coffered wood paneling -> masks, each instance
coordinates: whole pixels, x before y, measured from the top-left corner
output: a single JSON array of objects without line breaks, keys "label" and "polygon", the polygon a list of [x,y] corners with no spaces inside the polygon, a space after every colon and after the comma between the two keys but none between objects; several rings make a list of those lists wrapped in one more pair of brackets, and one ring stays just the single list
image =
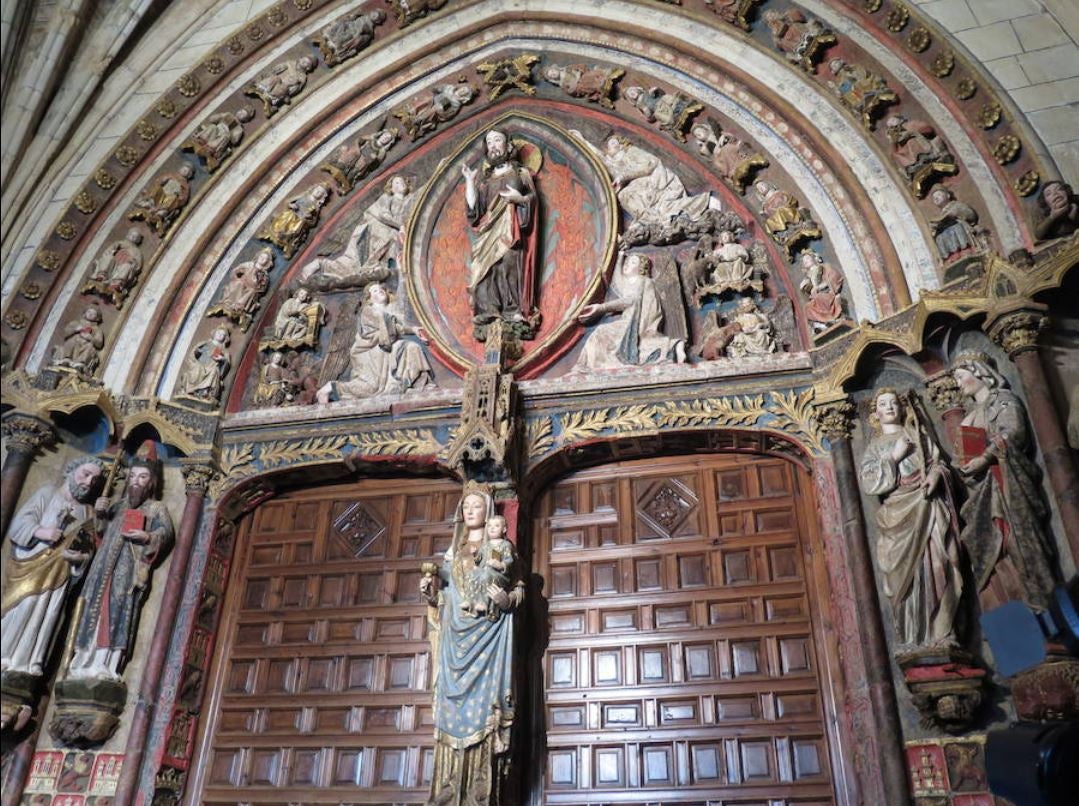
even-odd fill
[{"label": "coffered wood paneling", "polygon": [[829,757],[799,526],[799,479],[786,461],[739,456],[636,462],[584,472],[563,480],[547,492],[538,509],[536,555],[549,603],[550,640],[543,663],[547,757],[543,780],[545,804],[618,804],[833,804]]}]

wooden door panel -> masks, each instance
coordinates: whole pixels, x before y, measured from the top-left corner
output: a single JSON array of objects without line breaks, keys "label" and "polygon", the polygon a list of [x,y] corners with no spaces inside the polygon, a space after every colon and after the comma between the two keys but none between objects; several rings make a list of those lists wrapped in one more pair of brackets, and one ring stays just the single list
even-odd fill
[{"label": "wooden door panel", "polygon": [[554,804],[646,803],[651,804],[831,804],[833,800],[799,529],[798,480],[787,463],[770,458],[699,458],[632,463],[576,474],[546,492],[536,520],[536,562],[548,599],[550,639],[543,664],[547,742],[544,802]]},{"label": "wooden door panel", "polygon": [[194,803],[423,803],[432,772],[433,718],[429,690],[430,660],[425,607],[418,595],[419,565],[447,547],[459,487],[449,481],[393,481],[307,491],[267,502],[254,511],[243,527],[214,670],[216,693],[200,751],[203,770]]}]

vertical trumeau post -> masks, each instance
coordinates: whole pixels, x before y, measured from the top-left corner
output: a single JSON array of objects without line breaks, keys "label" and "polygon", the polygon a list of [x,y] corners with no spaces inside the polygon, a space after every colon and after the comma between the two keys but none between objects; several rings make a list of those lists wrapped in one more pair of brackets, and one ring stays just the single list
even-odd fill
[{"label": "vertical trumeau post", "polygon": [[0,477],[0,541],[6,536],[9,524],[33,459],[38,451],[52,446],[56,440],[56,433],[52,425],[39,417],[16,410],[5,414],[0,424],[8,451]]},{"label": "vertical trumeau post", "polygon": [[850,570],[855,598],[863,606],[858,624],[865,664],[866,682],[879,732],[880,751],[879,766],[883,780],[883,789],[893,797],[895,803],[909,803],[910,799],[901,728],[889,655],[878,597],[864,516],[861,505],[851,439],[855,406],[846,396],[837,396],[816,403],[816,415],[820,431],[829,440],[837,481],[843,537],[850,562]]},{"label": "vertical trumeau post", "polygon": [[1002,311],[988,318],[985,328],[991,339],[1007,352],[1019,372],[1028,406],[1031,424],[1041,450],[1050,485],[1055,495],[1064,531],[1073,559],[1079,560],[1079,479],[1061,424],[1061,420],[1051,398],[1048,382],[1039,356],[1038,337],[1048,324],[1044,305],[1028,301],[1008,310]]}]

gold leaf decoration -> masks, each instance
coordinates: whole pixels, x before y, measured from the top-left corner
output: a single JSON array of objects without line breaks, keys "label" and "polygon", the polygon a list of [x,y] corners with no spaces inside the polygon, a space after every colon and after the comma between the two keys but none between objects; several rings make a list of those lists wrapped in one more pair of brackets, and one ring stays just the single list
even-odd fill
[{"label": "gold leaf decoration", "polygon": [[302,11],[310,8],[312,4],[313,0],[292,0],[293,4],[297,9]]},{"label": "gold leaf decoration", "polygon": [[223,71],[225,66],[223,61],[220,57],[214,56],[205,61],[203,65],[207,72],[213,75],[219,74]]},{"label": "gold leaf decoration", "polygon": [[[238,475],[246,475],[253,472],[254,451],[252,444],[241,444],[227,447],[222,453],[219,464],[223,481]],[[245,471],[240,468],[247,468]]]},{"label": "gold leaf decoration", "polygon": [[97,170],[94,175],[94,181],[97,186],[104,190],[108,190],[115,186],[117,179],[106,170],[102,168]]},{"label": "gold leaf decoration", "polygon": [[547,417],[527,421],[526,428],[526,437],[529,456],[539,456],[551,449],[554,443],[551,418]]},{"label": "gold leaf decoration", "polygon": [[881,8],[883,0],[864,0],[863,6],[868,13],[875,13]]},{"label": "gold leaf decoration", "polygon": [[562,429],[559,439],[560,443],[564,444],[578,441],[595,436],[610,427],[611,423],[608,415],[610,408],[598,409],[600,410],[571,412],[561,417]]},{"label": "gold leaf decoration", "polygon": [[41,296],[42,290],[39,283],[33,281],[29,281],[24,284],[20,290],[20,295],[29,300],[36,300]]},{"label": "gold leaf decoration", "polygon": [[934,58],[931,64],[931,69],[934,75],[942,78],[948,76],[954,68],[955,62],[954,54],[950,49],[945,49]]},{"label": "gold leaf decoration", "polygon": [[774,427],[792,435],[802,435],[815,452],[824,452],[823,438],[819,430],[812,403],[814,396],[813,390],[809,389],[799,393],[792,391],[788,393],[776,392],[771,393],[773,404],[768,410],[775,418]]},{"label": "gold leaf decoration", "polygon": [[889,31],[896,33],[902,31],[909,21],[909,11],[905,6],[897,4],[893,6],[892,10],[888,13],[886,20],[886,25]]},{"label": "gold leaf decoration", "polygon": [[662,427],[712,426],[752,426],[766,413],[763,395],[687,401],[669,402],[659,407],[657,413],[657,424]]},{"label": "gold leaf decoration", "polygon": [[961,100],[967,100],[975,95],[977,91],[977,85],[970,77],[965,77],[958,82],[956,89],[956,96]]},{"label": "gold leaf decoration", "polygon": [[36,261],[37,265],[45,271],[52,272],[58,268],[61,262],[61,258],[59,254],[48,250],[43,250],[37,254]]},{"label": "gold leaf decoration", "polygon": [[19,330],[27,326],[29,320],[24,312],[17,310],[11,310],[5,315],[4,320],[12,329]]},{"label": "gold leaf decoration", "polygon": [[908,37],[907,42],[908,47],[913,51],[919,53],[923,52],[928,49],[932,42],[932,38],[929,31],[924,26],[919,26],[912,31]]},{"label": "gold leaf decoration", "polygon": [[158,133],[156,127],[150,122],[146,120],[141,120],[136,126],[136,132],[140,138],[145,141],[152,141],[157,137]]},{"label": "gold leaf decoration", "polygon": [[1040,183],[1040,174],[1036,171],[1032,170],[1026,172],[1016,179],[1014,183],[1014,187],[1019,194],[1025,197],[1030,195],[1036,190]]},{"label": "gold leaf decoration", "polygon": [[245,45],[239,37],[235,36],[227,41],[226,46],[229,52],[234,55],[241,55],[245,49]]},{"label": "gold leaf decoration", "polygon": [[361,453],[369,455],[418,455],[437,454],[442,446],[431,429],[404,429],[395,431],[362,433],[351,436],[351,442]]},{"label": "gold leaf decoration", "polygon": [[66,220],[59,223],[56,228],[56,234],[61,238],[65,240],[70,240],[74,238],[77,232],[74,224]]},{"label": "gold leaf decoration", "polygon": [[139,152],[134,148],[127,145],[123,145],[117,149],[114,155],[118,162],[125,167],[131,167],[135,164],[139,157]]},{"label": "gold leaf decoration", "polygon": [[282,440],[270,442],[260,448],[259,459],[264,468],[288,464],[341,458],[341,448],[349,443],[349,437],[344,436],[313,438],[297,443]]},{"label": "gold leaf decoration", "polygon": [[990,101],[983,105],[978,116],[978,122],[983,129],[991,129],[1000,121],[1002,112],[1000,104],[995,101]]},{"label": "gold leaf decoration", "polygon": [[176,115],[178,111],[177,103],[170,99],[165,99],[158,104],[157,109],[158,114],[163,118],[170,119]]},{"label": "gold leaf decoration", "polygon": [[192,97],[198,94],[201,89],[201,85],[197,78],[189,72],[179,79],[177,86],[180,93],[186,97]]},{"label": "gold leaf decoration", "polygon": [[266,18],[270,24],[276,27],[280,27],[286,24],[289,19],[287,14],[281,6],[276,6],[267,13]]},{"label": "gold leaf decoration", "polygon": [[74,198],[73,202],[75,207],[81,212],[88,215],[94,212],[97,206],[95,201],[88,191],[84,189],[79,192]]},{"label": "gold leaf decoration", "polygon": [[265,33],[261,27],[257,24],[249,25],[245,31],[247,36],[251,41],[256,42],[264,38]]},{"label": "gold leaf decoration", "polygon": [[1001,138],[993,150],[993,154],[999,165],[1004,165],[1010,163],[1017,157],[1021,150],[1021,141],[1014,135],[1009,134]]}]

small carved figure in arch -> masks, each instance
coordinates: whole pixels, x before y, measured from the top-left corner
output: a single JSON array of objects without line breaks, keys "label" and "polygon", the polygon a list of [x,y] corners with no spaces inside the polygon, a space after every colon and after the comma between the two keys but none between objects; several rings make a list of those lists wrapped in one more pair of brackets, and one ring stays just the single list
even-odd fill
[{"label": "small carved figure in arch", "polygon": [[1043,185],[1039,201],[1040,216],[1035,227],[1035,236],[1039,241],[1068,236],[1079,230],[1079,200],[1069,184],[1059,180],[1052,180]]},{"label": "small carved figure in arch", "polygon": [[767,180],[758,180],[754,187],[760,206],[760,213],[765,216],[764,227],[774,241],[785,249],[789,258],[793,258],[798,246],[805,241],[823,237],[818,224],[813,219],[808,209],[804,208],[796,197]]},{"label": "small carved figure in arch", "polygon": [[475,87],[469,83],[443,84],[431,91],[429,95],[410,100],[392,113],[401,121],[411,141],[415,141],[436,130],[439,125],[456,117],[461,108],[473,100],[477,92]]},{"label": "small carved figure in arch", "polygon": [[195,153],[202,161],[209,173],[213,173],[240,143],[244,135],[244,124],[252,120],[255,113],[249,107],[241,106],[234,112],[224,112],[212,115],[200,122],[182,146],[183,150]]},{"label": "small carved figure in arch", "polygon": [[898,97],[881,76],[868,70],[860,65],[850,64],[840,58],[834,58],[829,63],[829,70],[835,80],[829,80],[828,84],[846,109],[858,117],[864,128],[872,131],[877,113],[884,107],[898,102]]},{"label": "small carved figure in arch", "polygon": [[277,312],[271,333],[260,344],[259,350],[272,350],[277,351],[287,348],[315,347],[318,343],[320,329],[326,319],[325,307],[319,302],[313,299],[310,290],[302,286],[294,291],[281,305]]},{"label": "small carved figure in arch", "polygon": [[151,187],[143,190],[135,201],[132,210],[127,214],[130,221],[144,221],[153,228],[159,238],[165,235],[190,198],[190,181],[194,175],[194,167],[185,161],[176,172],[165,172],[156,177]]},{"label": "small carved figure in arch", "polygon": [[347,195],[363,179],[372,173],[381,165],[389,151],[398,139],[398,129],[390,127],[360,137],[354,142],[347,143],[337,148],[319,168],[331,176],[340,195]]},{"label": "small carved figure in arch", "polygon": [[645,88],[640,86],[629,86],[621,94],[650,122],[658,123],[659,127],[681,142],[685,142],[685,134],[686,128],[693,117],[704,108],[703,104],[679,92],[669,93],[658,87]]},{"label": "small carved figure in arch", "polygon": [[932,180],[937,177],[953,175],[958,172],[954,157],[949,150],[947,144],[930,124],[919,120],[910,121],[904,115],[890,115],[885,122],[888,137],[893,145],[893,156],[909,181],[913,191],[920,199],[924,196]]},{"label": "small carved figure in arch", "polygon": [[774,46],[784,54],[788,61],[798,65],[806,72],[814,73],[816,64],[826,50],[837,42],[835,34],[816,18],[808,18],[798,9],[793,8],[780,12],[772,10],[764,12],[764,20],[771,33]]},{"label": "small carved figure in arch", "polygon": [[611,99],[615,84],[626,72],[621,68],[610,68],[577,63],[566,65],[551,64],[545,67],[542,72],[544,80],[558,87],[571,97],[580,98],[592,103],[596,103],[608,109],[614,109],[614,104]]},{"label": "small carved figure in arch", "polygon": [[984,251],[988,246],[988,231],[979,225],[979,215],[971,206],[957,199],[951,190],[942,186],[937,186],[930,193],[930,200],[938,209],[940,214],[930,222],[935,244],[943,261],[947,262],[962,254]]},{"label": "small carved figure in arch", "polygon": [[691,134],[697,144],[699,152],[710,160],[721,176],[731,184],[739,194],[744,193],[746,184],[751,181],[756,172],[768,166],[769,162],[758,152],[754,152],[748,144],[722,129],[714,118],[708,117],[705,121],[695,123],[691,128]]},{"label": "small carved figure in arch", "polygon": [[95,295],[111,302],[117,310],[121,310],[129,294],[138,281],[143,265],[144,260],[140,246],[144,237],[138,228],[131,228],[124,237],[107,246],[93,263],[88,280],[82,288],[81,293]]},{"label": "small carved figure in arch", "polygon": [[305,243],[309,233],[318,223],[321,210],[329,199],[330,191],[327,185],[319,183],[306,190],[300,195],[290,200],[287,207],[276,214],[267,226],[258,233],[257,238],[277,245],[287,258],[291,258],[298,249]]},{"label": "small carved figure in arch", "polygon": [[231,335],[227,327],[220,326],[214,329],[210,337],[196,345],[186,360],[178,384],[178,396],[209,403],[219,404],[225,378],[231,367],[232,360],[228,349]]},{"label": "small carved figure in arch", "polygon": [[265,116],[269,118],[276,114],[280,107],[289,105],[293,97],[302,92],[306,85],[307,75],[316,69],[318,62],[316,56],[306,55],[297,59],[289,60],[276,64],[262,72],[244,89],[244,94],[262,100]]},{"label": "small carved figure in arch", "polygon": [[83,375],[92,376],[100,363],[100,352],[104,346],[104,334],[102,328],[103,319],[99,308],[95,304],[86,308],[81,317],[64,325],[62,343],[54,348],[52,366],[73,370]]},{"label": "small carved figure in arch", "polygon": [[274,266],[274,254],[270,248],[261,248],[253,260],[239,262],[231,271],[231,277],[226,285],[218,302],[207,310],[207,316],[224,316],[237,324],[243,332],[247,331],[260,304],[261,298],[269,286],[269,275]]},{"label": "small carved figure in arch", "polygon": [[379,9],[368,12],[358,10],[347,13],[323,29],[314,41],[322,54],[327,66],[333,67],[351,58],[367,47],[374,39],[377,27],[386,20],[386,13]]}]

